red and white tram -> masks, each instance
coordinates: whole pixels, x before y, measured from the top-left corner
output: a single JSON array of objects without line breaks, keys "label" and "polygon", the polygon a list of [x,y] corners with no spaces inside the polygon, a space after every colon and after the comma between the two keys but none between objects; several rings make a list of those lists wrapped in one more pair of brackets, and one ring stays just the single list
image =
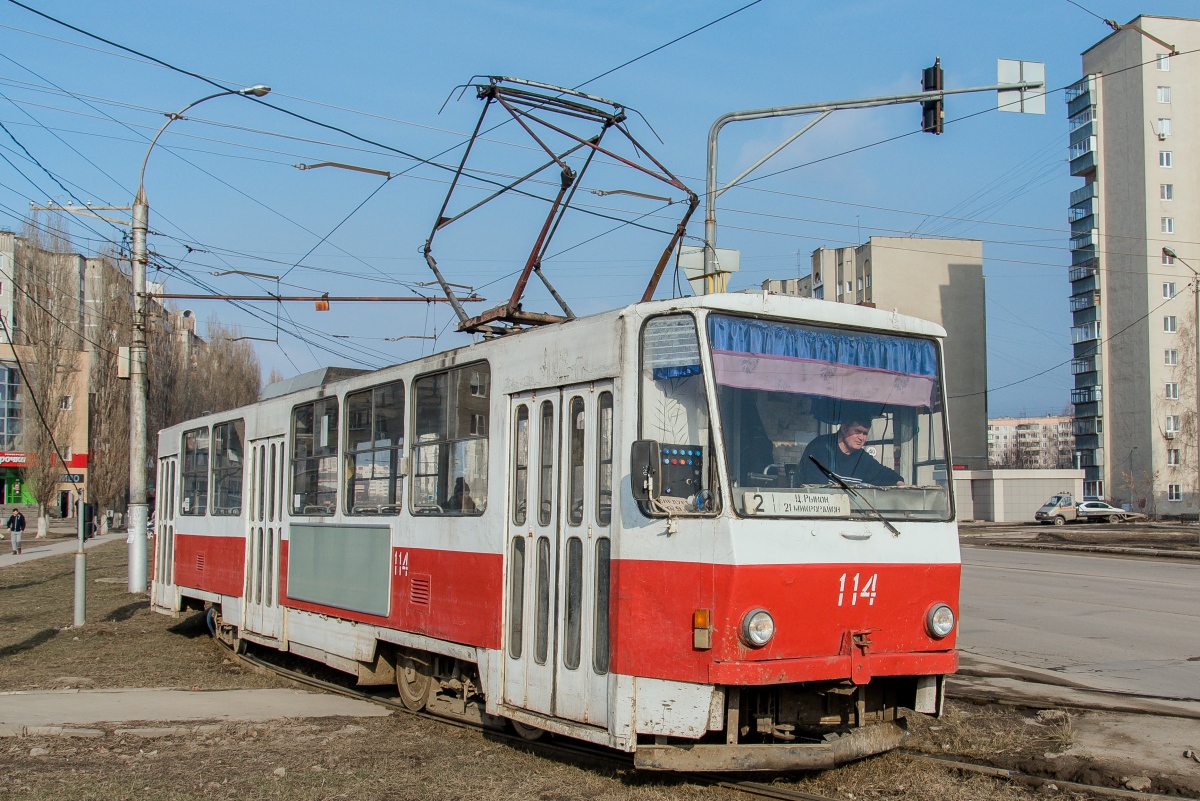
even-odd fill
[{"label": "red and white tram", "polygon": [[940,714],[944,675],[954,672],[960,562],[952,495],[939,325],[881,310],[748,292],[651,302],[479,343],[341,380],[291,380],[291,392],[160,431],[153,605],[164,614],[209,607],[217,634],[231,642],[249,641],[324,662],[369,685],[395,682],[406,705],[496,723],[507,717],[526,735],[547,730],[632,752],[639,767],[684,770],[821,768],[895,747],[903,737],[903,709]]}]

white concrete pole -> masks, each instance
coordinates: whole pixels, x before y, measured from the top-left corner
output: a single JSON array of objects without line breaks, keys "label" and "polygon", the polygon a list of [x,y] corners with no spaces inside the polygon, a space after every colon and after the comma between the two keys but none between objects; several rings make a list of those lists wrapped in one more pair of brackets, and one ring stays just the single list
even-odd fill
[{"label": "white concrete pole", "polygon": [[148,431],[147,407],[148,403],[146,309],[147,230],[149,210],[144,188],[140,185],[133,208],[132,225],[132,241],[133,249],[132,278],[134,291],[133,306],[133,334],[130,352],[130,400],[129,499],[127,530],[128,570],[128,591],[132,593],[144,592],[147,588],[147,521],[148,517],[146,463]]},{"label": "white concrete pole", "polygon": [[84,500],[81,494],[77,504],[78,530],[78,550],[75,555],[74,596],[74,627],[80,627],[85,624],[86,598],[86,556],[84,550],[85,527],[84,520]]}]

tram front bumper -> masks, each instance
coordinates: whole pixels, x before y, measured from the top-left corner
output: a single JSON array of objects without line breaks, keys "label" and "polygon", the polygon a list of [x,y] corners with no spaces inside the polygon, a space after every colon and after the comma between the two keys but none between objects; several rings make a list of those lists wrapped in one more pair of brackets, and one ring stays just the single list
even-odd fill
[{"label": "tram front bumper", "polygon": [[713,771],[782,771],[831,769],[841,764],[891,750],[900,745],[908,734],[900,724],[889,722],[856,728],[832,741],[809,744],[751,744],[639,745],[635,753],[635,766],[640,769],[653,770],[702,772]]}]

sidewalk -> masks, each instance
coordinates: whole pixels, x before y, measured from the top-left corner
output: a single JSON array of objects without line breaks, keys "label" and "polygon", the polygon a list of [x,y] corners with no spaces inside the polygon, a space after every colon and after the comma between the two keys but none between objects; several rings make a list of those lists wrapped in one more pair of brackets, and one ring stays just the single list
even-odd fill
[{"label": "sidewalk", "polygon": [[340,696],[289,689],[253,689],[206,691],[192,691],[172,689],[100,689],[83,690],[20,691],[0,693],[0,736],[21,736],[22,731],[42,727],[134,722],[261,721],[289,718],[352,717],[360,718],[388,716],[392,712],[374,704]]},{"label": "sidewalk", "polygon": [[[26,531],[22,545],[23,553],[18,556],[11,553],[11,542],[7,535],[0,543],[0,568],[51,556],[76,552],[78,548],[78,539],[50,540],[39,540]],[[85,551],[102,544],[127,537],[125,531],[118,531],[86,540]]]}]

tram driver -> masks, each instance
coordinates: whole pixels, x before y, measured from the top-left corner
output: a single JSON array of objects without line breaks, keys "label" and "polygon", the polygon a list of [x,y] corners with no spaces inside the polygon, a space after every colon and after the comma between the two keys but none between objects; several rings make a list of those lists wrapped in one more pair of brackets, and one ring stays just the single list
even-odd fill
[{"label": "tram driver", "polygon": [[801,476],[800,485],[823,485],[829,483],[828,477],[814,463],[812,457],[838,476],[850,483],[859,483],[877,486],[896,486],[904,483],[900,474],[878,462],[865,448],[873,421],[873,416],[862,408],[849,408],[843,412],[838,430],[815,438],[805,447],[800,466]]}]

